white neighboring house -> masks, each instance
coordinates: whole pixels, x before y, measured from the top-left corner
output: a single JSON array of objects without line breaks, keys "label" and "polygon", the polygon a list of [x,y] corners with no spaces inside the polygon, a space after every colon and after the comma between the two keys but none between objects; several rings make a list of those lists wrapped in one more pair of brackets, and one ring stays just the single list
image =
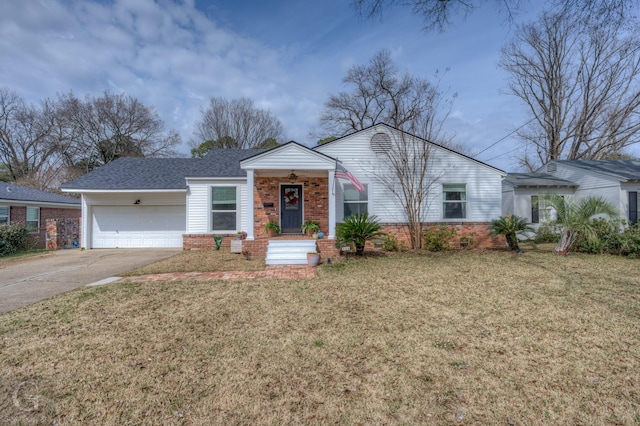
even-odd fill
[{"label": "white neighboring house", "polygon": [[[264,224],[268,221],[277,221],[283,230],[283,237],[301,235],[300,225],[307,220],[317,221],[329,240],[335,239],[336,224],[349,214],[366,212],[377,216],[387,230],[397,233],[400,239],[406,239],[401,229],[406,222],[402,208],[376,176],[387,171],[377,152],[380,139],[404,137],[425,142],[432,147],[431,171],[434,182],[427,202],[428,212],[425,222],[450,224],[464,231],[471,229],[487,244],[493,244],[486,229],[489,222],[501,215],[501,181],[506,176],[505,172],[449,149],[415,138],[387,125],[379,124],[312,149],[292,141],[269,150],[214,149],[206,157],[199,159],[122,158],[64,185],[62,190],[82,194],[83,239],[82,246],[86,248],[119,247],[209,247],[213,245],[212,235],[234,236],[239,231],[245,231],[247,247],[252,247],[251,242],[265,239]],[[352,181],[335,178],[338,164],[347,169],[364,185],[364,191],[355,191]]]},{"label": "white neighboring house", "polygon": [[503,213],[515,214],[535,223],[535,213],[534,198],[545,193],[554,193],[573,197],[575,201],[591,196],[601,196],[618,208],[620,217],[632,223],[637,223],[638,217],[638,193],[640,189],[640,161],[634,160],[552,160],[533,174],[508,174],[503,185]]}]

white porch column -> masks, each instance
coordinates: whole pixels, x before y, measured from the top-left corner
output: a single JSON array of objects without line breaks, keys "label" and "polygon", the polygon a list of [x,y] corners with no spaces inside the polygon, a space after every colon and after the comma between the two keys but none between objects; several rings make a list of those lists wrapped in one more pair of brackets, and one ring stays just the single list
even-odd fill
[{"label": "white porch column", "polygon": [[247,220],[246,224],[247,228],[247,240],[254,240],[254,170],[246,170],[247,176]]},{"label": "white porch column", "polygon": [[335,170],[329,170],[328,173],[329,208],[329,220],[328,239],[335,239],[336,215],[336,199],[335,188],[334,184],[335,178]]}]

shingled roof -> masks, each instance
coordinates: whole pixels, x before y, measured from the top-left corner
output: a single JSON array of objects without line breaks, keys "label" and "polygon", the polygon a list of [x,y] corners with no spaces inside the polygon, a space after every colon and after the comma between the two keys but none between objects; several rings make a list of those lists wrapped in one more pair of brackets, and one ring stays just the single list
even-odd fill
[{"label": "shingled roof", "polygon": [[80,204],[80,200],[76,198],[52,193],[38,190],[6,182],[0,182],[0,202],[10,202],[50,203],[61,204],[78,205]]},{"label": "shingled roof", "polygon": [[186,189],[186,177],[246,177],[246,172],[241,169],[239,163],[243,159],[264,151],[256,149],[214,149],[202,158],[121,158],[96,169],[91,172],[63,185],[62,189],[69,191],[80,190],[181,190]]},{"label": "shingled roof", "polygon": [[591,171],[602,173],[614,176],[623,180],[640,180],[640,161],[636,160],[557,160],[556,163],[569,165],[584,169]]},{"label": "shingled roof", "polygon": [[578,186],[576,183],[547,174],[543,173],[508,173],[504,180],[516,187],[574,187]]}]

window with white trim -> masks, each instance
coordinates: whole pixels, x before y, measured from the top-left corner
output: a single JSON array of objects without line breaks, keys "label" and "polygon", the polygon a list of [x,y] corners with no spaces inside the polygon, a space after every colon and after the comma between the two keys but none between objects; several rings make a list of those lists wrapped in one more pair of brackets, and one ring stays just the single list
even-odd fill
[{"label": "window with white trim", "polygon": [[343,194],[344,218],[356,214],[361,214],[368,213],[368,184],[363,184],[364,188],[364,191],[360,192],[355,189],[354,185],[350,184],[344,184],[343,189]]},{"label": "window with white trim", "polygon": [[237,190],[236,186],[215,186],[211,188],[211,230],[218,232],[236,232],[238,207],[237,202]]},{"label": "window with white trim", "polygon": [[26,207],[26,225],[29,230],[36,233],[39,229],[40,217],[40,209],[37,207]]},{"label": "window with white trim", "polygon": [[443,219],[462,219],[466,218],[466,184],[443,184]]},{"label": "window with white trim", "polygon": [[9,208],[8,206],[6,207],[0,207],[0,225],[5,224],[9,225]]},{"label": "window with white trim", "polygon": [[531,195],[531,223],[549,223],[554,221],[557,219],[555,210],[550,206],[545,198],[538,195]]}]

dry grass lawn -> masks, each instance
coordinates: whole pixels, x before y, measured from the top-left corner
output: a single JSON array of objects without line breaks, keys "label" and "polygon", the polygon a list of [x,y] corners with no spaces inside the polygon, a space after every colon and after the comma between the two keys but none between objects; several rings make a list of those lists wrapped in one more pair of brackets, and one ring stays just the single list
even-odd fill
[{"label": "dry grass lawn", "polygon": [[530,251],[524,254],[467,252],[379,257],[322,266],[316,279],[303,281],[283,280],[113,284],[97,288],[85,288],[0,316],[0,424],[306,424],[494,424],[498,425],[579,424],[639,424],[640,418],[640,261],[606,256],[573,255],[561,258],[547,252]]},{"label": "dry grass lawn", "polygon": [[171,257],[146,266],[129,271],[125,275],[130,276],[176,272],[207,272],[230,271],[252,271],[263,270],[265,267],[264,259],[247,259],[244,255],[236,253],[231,253],[228,248],[223,247],[219,250],[205,250],[183,251]]}]

